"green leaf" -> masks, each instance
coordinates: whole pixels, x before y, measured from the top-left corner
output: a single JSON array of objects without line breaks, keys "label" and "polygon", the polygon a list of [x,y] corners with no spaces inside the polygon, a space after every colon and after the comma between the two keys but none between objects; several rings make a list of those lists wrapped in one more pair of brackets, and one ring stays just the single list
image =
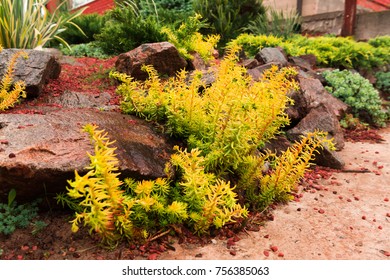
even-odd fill
[{"label": "green leaf", "polygon": [[10,190],[8,196],[8,207],[12,207],[11,206],[14,201],[16,197],[16,191],[14,188]]}]

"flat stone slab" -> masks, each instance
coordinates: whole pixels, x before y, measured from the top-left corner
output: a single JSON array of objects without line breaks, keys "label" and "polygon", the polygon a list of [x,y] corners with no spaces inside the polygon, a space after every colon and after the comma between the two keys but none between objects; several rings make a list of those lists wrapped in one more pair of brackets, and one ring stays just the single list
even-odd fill
[{"label": "flat stone slab", "polygon": [[155,131],[146,122],[135,117],[126,115],[116,112],[102,112],[90,109],[61,109],[41,115],[13,114],[0,114],[0,199],[5,200],[11,187],[16,189],[18,201],[24,198],[30,199],[37,196],[45,195],[51,198],[57,193],[64,191],[69,179],[74,179],[74,171],[76,170],[82,174],[86,172],[85,167],[89,165],[89,159],[87,152],[92,153],[93,149],[88,134],[81,131],[84,124],[93,123],[106,131],[110,140],[115,140],[116,153],[120,163],[119,168],[123,177],[132,177],[138,179],[147,179],[165,176],[164,170],[165,164],[169,159],[171,151],[171,147],[165,137]]}]

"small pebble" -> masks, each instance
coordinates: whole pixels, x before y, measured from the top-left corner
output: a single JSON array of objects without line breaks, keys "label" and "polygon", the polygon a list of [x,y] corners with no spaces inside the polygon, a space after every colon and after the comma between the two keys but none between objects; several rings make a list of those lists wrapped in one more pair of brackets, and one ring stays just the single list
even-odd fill
[{"label": "small pebble", "polygon": [[278,247],[276,246],[270,246],[270,249],[274,252],[278,251]]},{"label": "small pebble", "polygon": [[80,256],[80,253],[75,252],[74,254],[73,252],[73,257],[76,258],[80,258],[81,254]]}]

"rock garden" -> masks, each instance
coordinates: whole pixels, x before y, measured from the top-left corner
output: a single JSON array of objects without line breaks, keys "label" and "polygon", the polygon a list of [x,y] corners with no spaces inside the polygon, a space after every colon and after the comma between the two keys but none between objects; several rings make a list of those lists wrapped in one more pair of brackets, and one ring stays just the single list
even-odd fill
[{"label": "rock garden", "polygon": [[[4,45],[0,57],[0,259],[388,259],[390,255],[390,213],[388,101],[389,85],[390,39],[387,35],[364,42],[329,35],[312,37],[297,34],[257,33],[252,29],[215,30],[206,32],[200,15],[189,16],[183,24],[164,25],[160,22],[148,23],[156,15],[134,14],[134,10],[123,4],[106,15],[113,25],[103,25],[95,40],[81,45],[30,48]],[[155,38],[133,39],[124,24],[127,20],[129,24],[160,31]],[[122,46],[119,40],[123,34],[129,35],[129,45]],[[117,46],[106,38],[110,32],[116,36]],[[77,52],[84,46],[87,51],[81,57]],[[72,33],[65,33],[64,38],[70,41]],[[140,4],[139,9],[149,10]]]}]

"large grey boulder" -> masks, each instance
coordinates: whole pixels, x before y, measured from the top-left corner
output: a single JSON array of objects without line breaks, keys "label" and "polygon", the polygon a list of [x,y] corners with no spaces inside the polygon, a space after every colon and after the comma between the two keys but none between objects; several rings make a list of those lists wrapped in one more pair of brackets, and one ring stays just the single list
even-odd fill
[{"label": "large grey boulder", "polygon": [[187,67],[187,63],[185,59],[180,56],[178,51],[174,45],[168,42],[160,42],[158,43],[152,43],[144,44],[126,53],[120,54],[115,64],[116,70],[123,73],[130,75],[135,79],[144,80],[148,78],[148,74],[140,69],[144,65],[152,65],[158,73],[163,75],[174,76],[178,71]]},{"label": "large grey boulder", "polygon": [[266,64],[271,63],[278,64],[284,66],[286,66],[288,63],[286,56],[280,48],[267,47],[260,50],[260,52],[254,57],[262,64]]},{"label": "large grey boulder", "polygon": [[[28,97],[35,97],[41,94],[44,86],[48,81],[50,79],[58,78],[61,71],[61,67],[54,54],[45,51],[37,50],[23,50],[28,54],[28,58],[19,57],[15,66],[13,74],[13,82],[24,81],[26,86],[26,92]],[[5,49],[0,52],[0,79],[6,73],[9,62],[14,54],[22,50],[18,49]]]},{"label": "large grey boulder", "polygon": [[43,115],[9,114],[0,114],[0,197],[3,202],[11,188],[16,188],[18,200],[29,199],[43,195],[52,198],[57,193],[64,191],[69,179],[73,179],[75,170],[82,174],[86,172],[85,167],[89,165],[89,158],[86,152],[93,153],[93,147],[87,134],[81,131],[83,124],[93,123],[108,132],[108,136],[111,140],[115,140],[116,153],[120,163],[119,168],[123,177],[132,177],[138,179],[147,179],[165,176],[164,168],[171,152],[171,147],[163,136],[153,130],[146,122],[134,117],[114,112],[101,112],[89,109],[62,109],[54,111],[50,111]]}]

